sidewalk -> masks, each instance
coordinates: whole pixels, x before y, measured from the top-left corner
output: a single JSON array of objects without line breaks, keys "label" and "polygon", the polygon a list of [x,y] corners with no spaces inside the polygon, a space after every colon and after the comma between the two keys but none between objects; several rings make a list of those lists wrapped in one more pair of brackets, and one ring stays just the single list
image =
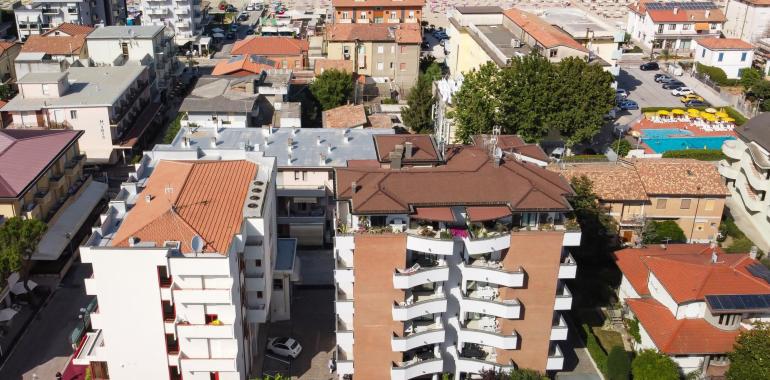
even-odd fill
[{"label": "sidewalk", "polygon": [[720,94],[713,89],[688,73],[687,73],[677,78],[683,82],[696,93],[704,98],[707,102],[716,107],[723,106],[729,106],[729,102],[723,99]]}]

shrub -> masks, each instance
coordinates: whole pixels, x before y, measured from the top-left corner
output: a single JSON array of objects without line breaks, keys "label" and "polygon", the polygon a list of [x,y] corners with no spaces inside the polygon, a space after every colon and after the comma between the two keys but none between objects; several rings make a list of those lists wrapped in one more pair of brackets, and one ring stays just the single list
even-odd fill
[{"label": "shrub", "polygon": [[770,367],[766,364],[770,362],[770,325],[763,323],[756,323],[753,329],[741,332],[734,345],[733,351],[728,354],[731,364],[726,374],[727,379],[732,380],[743,380],[766,379],[770,378]]},{"label": "shrub", "polygon": [[641,343],[641,340],[639,323],[638,319],[634,318],[634,319],[627,320],[627,325],[628,333],[633,337],[635,342],[637,343]]},{"label": "shrub", "polygon": [[584,331],[586,338],[586,347],[590,355],[594,361],[598,368],[603,374],[607,374],[607,364],[608,358],[606,353],[599,343],[596,337],[593,333],[591,329],[587,324],[583,324],[582,327]]},{"label": "shrub", "polygon": [[632,373],[634,380],[680,380],[679,366],[669,357],[651,349],[647,349],[640,352],[632,362]]},{"label": "shrub", "polygon": [[177,117],[172,121],[167,130],[164,136],[163,140],[163,144],[172,144],[173,140],[179,131],[181,127],[181,121],[185,115],[184,113],[178,113]]},{"label": "shrub", "polygon": [[702,161],[718,161],[726,158],[721,150],[713,149],[687,149],[685,150],[675,150],[664,152],[662,156],[664,158],[687,158],[694,159]]},{"label": "shrub", "polygon": [[398,100],[391,98],[385,98],[381,100],[381,104],[398,104]]},{"label": "shrub", "polygon": [[604,161],[608,161],[607,156],[600,154],[593,155],[577,155],[564,157],[561,161],[568,162],[585,162]]},{"label": "shrub", "polygon": [[665,221],[652,221],[648,222],[644,229],[643,236],[643,241],[645,244],[670,243],[683,243],[687,240],[683,231],[675,221],[671,220],[667,220]]},{"label": "shrub", "polygon": [[624,139],[622,139],[615,141],[612,145],[612,149],[617,153],[619,157],[626,157],[626,156],[631,149],[632,147],[629,141],[628,141]]},{"label": "shrub", "polygon": [[710,66],[705,65],[698,63],[696,64],[697,72],[707,75],[712,80],[716,83],[721,86],[733,86],[737,84],[739,80],[733,79],[728,79],[726,73],[721,68]]},{"label": "shrub", "polygon": [[740,84],[746,88],[746,89],[750,89],[752,87],[757,83],[763,80],[763,74],[760,70],[753,68],[745,68],[740,70]]},{"label": "shrub", "polygon": [[607,368],[608,380],[628,380],[630,375],[630,363],[628,353],[620,346],[614,346],[610,351],[607,361]]}]

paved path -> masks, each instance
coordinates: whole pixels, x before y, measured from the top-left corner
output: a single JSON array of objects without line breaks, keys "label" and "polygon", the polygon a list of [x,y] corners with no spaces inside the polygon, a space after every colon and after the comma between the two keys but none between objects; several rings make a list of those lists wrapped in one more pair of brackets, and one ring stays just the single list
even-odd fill
[{"label": "paved path", "polygon": [[62,283],[61,287],[57,288],[48,303],[40,312],[19,341],[5,364],[0,370],[0,379],[7,380],[28,379],[32,380],[35,374],[39,380],[53,380],[56,372],[63,371],[72,353],[69,337],[74,328],[80,323],[78,317],[79,309],[86,306],[92,297],[85,295],[83,279],[91,275],[91,265],[76,263]]}]

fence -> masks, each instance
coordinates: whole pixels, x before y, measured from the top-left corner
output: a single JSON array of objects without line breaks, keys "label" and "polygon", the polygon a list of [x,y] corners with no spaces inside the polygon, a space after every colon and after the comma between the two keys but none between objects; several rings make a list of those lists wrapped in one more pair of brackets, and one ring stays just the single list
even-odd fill
[{"label": "fence", "polygon": [[744,95],[740,95],[732,94],[722,89],[717,83],[710,79],[708,75],[701,73],[693,73],[692,76],[704,84],[715,90],[719,95],[722,100],[748,118],[751,118],[755,116],[759,113],[758,108],[758,104],[746,100]]}]

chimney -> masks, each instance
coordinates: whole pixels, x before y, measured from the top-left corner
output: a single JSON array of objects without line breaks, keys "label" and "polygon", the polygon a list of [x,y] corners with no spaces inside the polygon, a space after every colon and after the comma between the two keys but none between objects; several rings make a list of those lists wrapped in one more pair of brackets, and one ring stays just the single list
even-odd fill
[{"label": "chimney", "polygon": [[390,168],[393,169],[401,169],[402,165],[402,154],[397,151],[396,151],[389,153],[390,162],[391,160]]},{"label": "chimney", "polygon": [[210,139],[210,144],[211,148],[216,148],[217,144],[217,138],[214,136],[213,135]]},{"label": "chimney", "polygon": [[712,264],[716,264],[718,260],[718,256],[716,250],[714,250],[716,249],[712,250],[711,258],[711,262]]},{"label": "chimney", "polygon": [[138,237],[132,236],[130,238],[129,236],[128,242],[130,247],[134,247],[139,241]]},{"label": "chimney", "polygon": [[351,189],[353,194],[357,193],[358,189],[358,186],[356,181],[353,181],[351,184]]},{"label": "chimney", "polygon": [[150,203],[152,199],[152,195],[148,194],[146,195],[145,196],[145,201],[146,203]]},{"label": "chimney", "polygon": [[316,138],[317,145],[319,145],[320,147],[321,143],[321,138],[322,137],[318,136]]},{"label": "chimney", "polygon": [[299,128],[293,128],[293,135],[297,135],[299,132]]},{"label": "chimney", "polygon": [[183,141],[183,147],[188,148],[190,147],[190,137],[186,136],[184,136]]},{"label": "chimney", "polygon": [[706,10],[705,15],[705,16],[707,19],[710,15],[710,10]]},{"label": "chimney", "polygon": [[752,246],[749,252],[749,257],[752,259],[756,260],[758,255],[758,250],[757,246]]},{"label": "chimney", "polygon": [[348,142],[352,141],[352,136],[348,135],[346,135],[344,139],[345,144],[346,143],[350,143]]},{"label": "chimney", "polygon": [[293,146],[293,140],[292,138],[288,138],[287,141],[287,148],[290,152]]},{"label": "chimney", "polygon": [[407,159],[411,159],[413,155],[413,146],[412,142],[407,141],[404,145],[405,145],[405,153],[404,158]]},{"label": "chimney", "polygon": [[678,14],[678,7],[674,7],[672,12],[673,12],[674,15]]},{"label": "chimney", "polygon": [[325,165],[326,163],[327,158],[325,154],[323,153],[321,153],[320,156],[320,165]]},{"label": "chimney", "polygon": [[330,153],[332,152],[332,146],[333,145],[329,144],[327,146],[327,152]]},{"label": "chimney", "polygon": [[290,152],[287,156],[287,163],[288,165],[292,165],[292,155]]}]

